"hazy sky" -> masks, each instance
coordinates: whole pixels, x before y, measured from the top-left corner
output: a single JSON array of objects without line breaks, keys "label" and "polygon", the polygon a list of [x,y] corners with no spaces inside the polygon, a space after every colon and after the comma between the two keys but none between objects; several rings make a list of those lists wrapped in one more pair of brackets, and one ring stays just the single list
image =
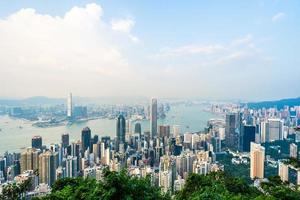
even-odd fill
[{"label": "hazy sky", "polygon": [[86,96],[99,97],[103,96],[194,97],[209,99],[247,99],[251,100],[283,98],[300,96],[300,1],[277,0],[263,1],[176,1],[172,0],[156,1],[139,0],[73,1],[56,0],[40,1],[1,0],[0,5],[0,97],[19,97],[40,96],[65,97],[71,90],[75,96]]}]

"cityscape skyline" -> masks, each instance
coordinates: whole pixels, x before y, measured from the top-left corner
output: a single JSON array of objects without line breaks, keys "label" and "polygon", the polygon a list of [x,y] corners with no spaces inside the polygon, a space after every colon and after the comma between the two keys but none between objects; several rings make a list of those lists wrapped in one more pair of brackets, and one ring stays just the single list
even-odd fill
[{"label": "cityscape skyline", "polygon": [[[44,3],[32,0],[25,3],[0,1],[0,40],[1,46],[0,73],[5,74],[0,80],[6,87],[0,91],[0,97],[26,97],[38,95],[43,96],[62,97],[68,91],[85,96],[139,96],[208,98],[209,99],[247,99],[251,100],[274,99],[299,96],[300,88],[293,84],[300,72],[298,52],[300,47],[299,34],[299,1],[262,1],[244,2],[238,1],[218,2],[191,2],[187,4],[180,2],[155,2],[126,1],[119,3],[108,1],[48,1]],[[147,8],[157,10],[150,13]]]},{"label": "cityscape skyline", "polygon": [[300,88],[297,84],[300,72],[300,0],[254,0],[250,1],[230,0],[189,1],[93,0],[37,0],[15,1],[2,0],[0,4],[0,137],[0,200],[98,199],[131,199],[184,200],[199,199],[300,200]]}]

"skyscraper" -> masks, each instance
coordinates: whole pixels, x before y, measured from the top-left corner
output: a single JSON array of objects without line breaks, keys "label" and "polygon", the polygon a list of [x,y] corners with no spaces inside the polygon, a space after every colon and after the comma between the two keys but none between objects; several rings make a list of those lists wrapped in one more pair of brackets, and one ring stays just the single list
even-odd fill
[{"label": "skyscraper", "polygon": [[58,166],[58,153],[56,152],[47,151],[39,155],[39,177],[40,183],[45,183],[49,185],[49,186],[53,184],[55,180],[56,174],[56,169]]},{"label": "skyscraper", "polygon": [[264,168],[265,152],[265,148],[259,144],[252,142],[251,141],[250,150],[250,178],[253,179],[257,178],[262,179],[264,178]]},{"label": "skyscraper", "polygon": [[289,180],[289,169],[288,165],[280,161],[278,163],[278,174],[280,177],[281,181],[286,182],[290,181]]},{"label": "skyscraper", "polygon": [[32,139],[32,148],[41,149],[42,149],[42,137],[40,136],[34,136]]},{"label": "skyscraper", "polygon": [[72,118],[72,113],[73,115],[72,111],[73,109],[72,98],[72,93],[69,93],[67,101],[67,116],[68,118]]},{"label": "skyscraper", "polygon": [[239,133],[237,132],[238,126],[238,114],[236,113],[228,113],[227,115],[226,113],[225,126],[225,137],[226,147],[233,150],[237,150],[240,148],[239,144],[240,136],[239,138]]},{"label": "skyscraper", "polygon": [[250,150],[250,144],[251,142],[255,142],[255,126],[247,125],[243,125],[242,128],[241,135],[242,135],[241,139],[241,143],[242,151],[249,152]]},{"label": "skyscraper", "polygon": [[61,138],[62,142],[61,140],[62,144],[62,147],[65,148],[68,146],[69,146],[69,134],[67,133],[63,133],[65,134],[62,134]]},{"label": "skyscraper", "polygon": [[69,156],[68,156],[66,160],[66,176],[69,177],[75,177],[77,176],[78,166],[78,159],[77,157]]},{"label": "skyscraper", "polygon": [[159,128],[159,137],[165,137],[165,136],[169,137],[170,135],[170,126],[168,125],[160,125]]},{"label": "skyscraper", "polygon": [[136,133],[141,134],[141,124],[140,123],[136,123],[135,126],[134,133]]},{"label": "skyscraper", "polygon": [[283,121],[279,119],[268,119],[267,121],[263,122],[261,122],[260,132],[261,136],[261,143],[263,143],[278,140],[282,140],[283,138]]},{"label": "skyscraper", "polygon": [[269,126],[269,130],[270,138],[269,136],[270,141],[281,140],[283,139],[283,121],[279,119],[268,119]]},{"label": "skyscraper", "polygon": [[157,134],[157,99],[153,98],[151,99],[150,114],[150,137],[152,138],[156,136]]},{"label": "skyscraper", "polygon": [[125,143],[125,139],[126,125],[126,121],[123,115],[119,115],[117,119],[116,133],[117,139],[116,147],[117,149],[119,148],[119,144],[123,143],[123,144]]},{"label": "skyscraper", "polygon": [[20,164],[20,168],[21,173],[27,170],[37,170],[39,166],[39,158],[40,150],[33,148],[27,148],[26,150],[21,153]]},{"label": "skyscraper", "polygon": [[298,157],[298,151],[297,144],[293,143],[291,143],[290,146],[290,157],[295,158],[297,159]]},{"label": "skyscraper", "polygon": [[91,131],[89,127],[85,127],[82,131],[81,136],[82,149],[84,153],[89,147],[90,152],[91,150]]}]

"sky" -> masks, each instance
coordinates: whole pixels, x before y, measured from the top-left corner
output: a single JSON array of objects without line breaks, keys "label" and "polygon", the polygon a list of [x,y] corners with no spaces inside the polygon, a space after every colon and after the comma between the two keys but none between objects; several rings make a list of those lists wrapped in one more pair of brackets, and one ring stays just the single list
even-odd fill
[{"label": "sky", "polygon": [[121,97],[194,98],[220,100],[238,99],[243,100],[262,100],[277,99],[300,96],[300,23],[300,1],[279,0],[227,1],[212,0],[208,1],[138,0],[105,0],[101,1],[69,0],[26,0],[22,1],[12,0],[1,0],[0,5],[0,98],[24,98],[32,96],[64,97],[71,91],[75,96],[96,97],[112,96]]}]

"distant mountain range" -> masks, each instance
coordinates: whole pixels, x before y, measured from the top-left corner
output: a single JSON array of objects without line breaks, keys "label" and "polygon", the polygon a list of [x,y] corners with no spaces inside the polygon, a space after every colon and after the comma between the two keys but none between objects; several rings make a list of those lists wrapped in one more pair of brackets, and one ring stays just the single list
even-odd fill
[{"label": "distant mountain range", "polygon": [[[143,97],[135,97],[137,98],[129,97],[78,97],[73,97],[73,102],[78,105],[83,104],[83,105],[90,104],[124,104],[147,103],[150,99]],[[39,105],[60,105],[66,103],[66,98],[53,98],[41,96],[36,96],[28,98],[20,99],[8,99],[0,98],[0,105],[12,106]],[[281,109],[286,105],[291,106],[295,106],[300,105],[300,97],[295,98],[290,98],[278,100],[254,102],[242,103],[242,105],[246,105],[250,108],[254,109],[265,108],[271,108],[275,107]]]},{"label": "distant mountain range", "polygon": [[0,105],[14,106],[31,105],[55,105],[62,104],[67,100],[58,98],[52,98],[40,96],[35,96],[37,97],[33,97],[22,99],[0,99]]},{"label": "distant mountain range", "polygon": [[285,105],[292,107],[292,106],[296,106],[300,105],[300,97],[296,97],[298,98],[290,98],[278,100],[270,101],[252,102],[248,103],[247,102],[248,108],[256,109],[265,108],[271,108],[276,107],[278,109],[282,109]]},{"label": "distant mountain range", "polygon": [[[66,104],[67,99],[65,98],[53,98],[41,96],[36,96],[34,97],[27,98],[21,99],[16,99],[0,98],[0,105],[11,106],[30,106],[35,105],[33,106],[40,105],[57,105]],[[135,97],[137,98],[129,97],[79,97],[75,96],[74,98],[73,96],[73,102],[78,105],[95,104],[125,104],[129,103],[132,104],[150,101],[146,98],[142,97]]]}]

